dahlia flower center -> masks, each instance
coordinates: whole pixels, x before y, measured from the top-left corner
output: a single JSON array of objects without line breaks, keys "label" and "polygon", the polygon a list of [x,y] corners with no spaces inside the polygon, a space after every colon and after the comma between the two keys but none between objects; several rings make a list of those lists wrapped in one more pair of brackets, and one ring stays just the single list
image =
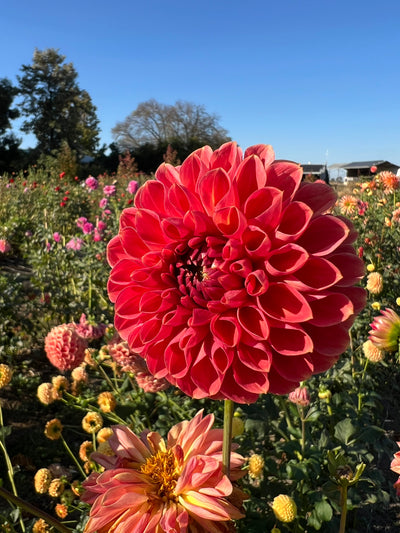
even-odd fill
[{"label": "dahlia flower center", "polygon": [[178,478],[178,467],[175,456],[172,450],[165,451],[158,451],[157,454],[150,456],[147,460],[141,467],[141,472],[150,476],[154,483],[158,485],[157,492],[159,497],[165,500],[175,499],[175,495],[173,494]]},{"label": "dahlia flower center", "polygon": [[204,286],[210,282],[214,276],[213,273],[216,273],[215,262],[214,258],[210,258],[206,250],[196,249],[182,254],[174,266],[174,274],[178,282],[181,292],[192,296],[196,293],[201,293]]}]

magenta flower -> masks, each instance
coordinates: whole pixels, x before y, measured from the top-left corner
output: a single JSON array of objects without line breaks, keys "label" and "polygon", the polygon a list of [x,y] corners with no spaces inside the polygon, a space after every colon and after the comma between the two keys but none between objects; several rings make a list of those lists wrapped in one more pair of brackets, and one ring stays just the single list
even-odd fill
[{"label": "magenta flower", "polygon": [[53,235],[53,240],[58,243],[60,242],[62,237],[61,237],[60,233],[56,232],[54,232]]},{"label": "magenta flower", "polygon": [[137,192],[139,185],[137,181],[135,180],[131,180],[128,184],[127,189],[126,189],[129,193],[133,195],[134,194]]},{"label": "magenta flower", "polygon": [[0,239],[0,253],[4,253],[5,254],[11,251],[11,246],[7,240],[5,239]]},{"label": "magenta flower", "polygon": [[83,229],[84,224],[87,222],[87,218],[85,217],[81,217],[77,219],[76,225],[81,229]]},{"label": "magenta flower", "polygon": [[166,379],[193,398],[231,399],[240,403],[254,402],[261,393],[287,394],[311,375],[330,369],[349,344],[348,329],[365,303],[365,290],[353,286],[364,276],[364,267],[352,245],[357,235],[350,221],[327,212],[336,202],[334,190],[323,182],[302,183],[302,168],[293,162],[275,160],[271,146],[259,145],[248,148],[242,158],[242,150],[232,141],[213,152],[209,146],[199,149],[186,159],[179,168],[164,163],[156,172],[156,180],[148,180],[135,195],[135,207],[125,209],[121,216],[119,233],[108,245],[108,259],[112,269],[108,285],[109,296],[115,305],[115,326],[130,348],[142,356],[154,377]]},{"label": "magenta flower", "polygon": [[[98,452],[91,453],[91,458],[105,468],[104,473],[93,472],[83,484],[85,491],[81,499],[92,505],[85,529],[86,533],[113,531],[118,532],[143,532],[150,533],[179,532],[198,532],[228,533],[235,531],[232,520],[244,517],[239,508],[246,496],[222,473],[222,429],[212,429],[214,419],[213,415],[204,416],[201,410],[192,420],[179,423],[170,429],[166,441],[156,432],[145,432],[139,437],[124,425],[112,426],[113,433],[108,442],[114,455],[104,455]],[[245,473],[240,470],[245,459],[239,454],[231,452],[231,480],[236,480]]]},{"label": "magenta flower", "polygon": [[98,188],[99,184],[97,179],[92,176],[89,176],[85,181],[86,186],[91,190],[95,190]]},{"label": "magenta flower", "polygon": [[104,209],[108,204],[108,199],[106,198],[102,198],[99,203],[99,207],[102,209]]},{"label": "magenta flower", "polygon": [[82,230],[84,234],[90,234],[92,233],[94,229],[94,225],[93,224],[89,222],[85,222],[83,225]]},{"label": "magenta flower", "polygon": [[84,241],[82,239],[74,237],[66,244],[66,248],[72,250],[79,251],[83,245],[84,243]]},{"label": "magenta flower", "polygon": [[107,228],[107,224],[104,221],[100,220],[97,223],[97,228],[99,232],[103,232]]},{"label": "magenta flower", "polygon": [[107,196],[114,196],[116,192],[116,186],[114,185],[105,185],[103,189],[103,193]]},{"label": "magenta flower", "polygon": [[93,240],[96,242],[98,242],[102,240],[102,235],[98,230],[96,227],[94,230],[93,236]]}]

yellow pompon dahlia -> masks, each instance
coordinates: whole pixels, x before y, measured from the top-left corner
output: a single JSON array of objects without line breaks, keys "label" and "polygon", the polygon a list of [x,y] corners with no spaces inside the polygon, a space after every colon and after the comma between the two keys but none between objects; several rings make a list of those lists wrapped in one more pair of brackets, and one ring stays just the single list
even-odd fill
[{"label": "yellow pompon dahlia", "polygon": [[89,378],[89,377],[84,367],[80,366],[74,369],[73,369],[71,373],[71,377],[74,382],[81,383],[87,383]]},{"label": "yellow pompon dahlia", "polygon": [[45,522],[46,521],[40,518],[34,524],[32,528],[32,533],[49,533],[51,529],[50,525]]},{"label": "yellow pompon dahlia", "polygon": [[100,429],[96,436],[97,441],[99,444],[105,442],[110,438],[113,433],[113,432],[112,428],[108,427],[104,427]]},{"label": "yellow pompon dahlia", "polygon": [[263,475],[264,464],[264,460],[261,455],[257,454],[253,454],[249,459],[248,465],[249,467],[248,471],[249,475],[252,479],[261,479]]},{"label": "yellow pompon dahlia", "polygon": [[102,416],[98,413],[91,411],[89,411],[82,420],[82,428],[88,433],[96,433],[102,428],[103,424],[103,420]]},{"label": "yellow pompon dahlia", "polygon": [[368,291],[372,294],[377,295],[381,293],[383,289],[383,279],[382,275],[378,272],[371,272],[367,277],[367,282],[366,287]]},{"label": "yellow pompon dahlia", "polygon": [[211,414],[204,417],[201,410],[192,420],[179,423],[170,429],[166,441],[157,432],[145,432],[139,437],[124,425],[113,426],[114,433],[108,441],[115,455],[111,457],[95,452],[91,457],[106,469],[103,473],[93,472],[83,484],[85,491],[81,499],[92,506],[85,532],[108,531],[116,529],[120,531],[141,531],[145,529],[147,533],[160,533],[168,531],[186,531],[227,533],[232,531],[232,520],[244,517],[239,508],[246,495],[231,483],[243,476],[242,465],[245,459],[235,452],[231,453],[231,468],[230,479],[222,472],[222,451],[223,429],[211,429],[215,418]]},{"label": "yellow pompon dahlia", "polygon": [[57,478],[52,480],[50,484],[48,489],[48,493],[51,497],[56,498],[60,497],[64,491],[65,489],[65,483],[60,479]]},{"label": "yellow pompon dahlia", "polygon": [[94,449],[93,444],[91,441],[84,441],[80,446],[79,451],[79,455],[80,459],[84,462],[89,460],[91,453],[93,453]]},{"label": "yellow pompon dahlia", "polygon": [[114,411],[117,405],[116,399],[115,399],[114,395],[110,392],[107,391],[105,392],[100,393],[97,399],[98,404],[101,410],[105,413]]},{"label": "yellow pompon dahlia", "polygon": [[13,373],[11,369],[8,365],[4,364],[0,364],[0,389],[3,388],[8,385],[11,381]]},{"label": "yellow pompon dahlia", "polygon": [[61,399],[64,391],[68,391],[69,387],[69,383],[68,380],[65,376],[59,375],[58,376],[54,376],[52,379],[53,391],[53,395],[55,399]]},{"label": "yellow pompon dahlia", "polygon": [[40,402],[45,405],[49,405],[55,401],[54,390],[52,383],[44,382],[46,383],[41,383],[38,387],[37,392],[37,396]]},{"label": "yellow pompon dahlia", "polygon": [[383,351],[373,344],[371,340],[367,340],[367,341],[363,343],[363,351],[366,358],[367,359],[372,362],[375,363],[382,361],[384,357],[384,355]]},{"label": "yellow pompon dahlia", "polygon": [[277,519],[284,523],[289,523],[293,521],[296,517],[297,513],[297,507],[293,499],[286,495],[281,494],[273,499],[272,509]]},{"label": "yellow pompon dahlia", "polygon": [[63,426],[60,420],[56,418],[47,422],[45,428],[44,433],[47,438],[51,440],[56,440],[60,439],[62,434]]},{"label": "yellow pompon dahlia", "polygon": [[45,468],[40,468],[36,473],[34,477],[34,483],[35,491],[40,494],[44,494],[48,491],[50,484],[52,480],[52,475],[49,469]]}]

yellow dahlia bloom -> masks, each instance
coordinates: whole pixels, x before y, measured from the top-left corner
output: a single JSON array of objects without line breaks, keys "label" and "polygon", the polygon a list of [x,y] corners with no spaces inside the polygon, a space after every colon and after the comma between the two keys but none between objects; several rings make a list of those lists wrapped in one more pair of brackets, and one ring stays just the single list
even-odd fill
[{"label": "yellow dahlia bloom", "polygon": [[49,486],[48,490],[48,494],[52,497],[57,498],[61,496],[64,491],[65,487],[65,486],[64,482],[60,479],[57,478],[52,480]]},{"label": "yellow dahlia bloom", "polygon": [[69,383],[67,378],[65,376],[59,375],[58,376],[54,376],[52,379],[53,391],[53,395],[55,399],[61,399],[64,391],[68,391],[69,387]]},{"label": "yellow dahlia bloom", "polygon": [[54,402],[55,398],[54,393],[54,388],[52,384],[53,383],[49,383],[45,382],[46,383],[41,383],[38,387],[37,392],[37,396],[39,400],[39,401],[45,405],[49,405]]},{"label": "yellow dahlia bloom", "polygon": [[372,273],[368,274],[366,287],[368,291],[372,294],[377,295],[381,293],[383,289],[383,279],[382,275],[378,272],[370,272]]},{"label": "yellow dahlia bloom", "polygon": [[44,433],[47,438],[51,440],[57,440],[61,438],[63,427],[60,420],[56,418],[51,420],[46,424],[45,428]]},{"label": "yellow dahlia bloom", "polygon": [[96,433],[102,428],[103,424],[103,420],[102,416],[98,413],[91,411],[89,411],[82,420],[82,426],[84,430],[88,433]]},{"label": "yellow dahlia bloom", "polygon": [[261,455],[255,454],[253,454],[250,458],[249,460],[248,467],[249,476],[254,479],[259,479],[263,477],[264,460]]},{"label": "yellow dahlia bloom", "polygon": [[32,533],[49,533],[51,529],[49,525],[42,519],[38,519],[34,524],[32,528]]},{"label": "yellow dahlia bloom", "polygon": [[93,443],[90,441],[84,441],[80,446],[79,451],[79,455],[80,459],[84,462],[89,460],[91,452],[92,454],[94,450]]},{"label": "yellow dahlia bloom", "polygon": [[4,364],[0,364],[0,389],[3,388],[9,384],[12,378],[13,373],[11,369],[8,365]]},{"label": "yellow dahlia bloom", "polygon": [[370,361],[374,363],[376,363],[382,361],[384,357],[384,355],[383,351],[376,346],[375,346],[371,340],[367,340],[363,345],[363,351],[366,358]]},{"label": "yellow dahlia bloom", "polygon": [[293,499],[286,495],[281,494],[273,499],[272,509],[277,519],[284,523],[289,523],[293,521],[296,517],[297,513],[297,507]]},{"label": "yellow dahlia bloom", "polygon": [[55,512],[60,519],[64,519],[67,517],[68,513],[68,507],[64,504],[63,504],[60,503],[55,506]]},{"label": "yellow dahlia bloom", "polygon": [[52,475],[49,469],[45,468],[40,468],[36,473],[34,477],[34,483],[35,491],[40,494],[44,494],[47,493],[49,487],[52,480]]},{"label": "yellow dahlia bloom", "polygon": [[75,368],[74,368],[71,373],[71,378],[72,378],[74,382],[81,383],[87,383],[89,378],[85,368],[84,368],[80,366]]},{"label": "yellow dahlia bloom", "polygon": [[102,427],[97,434],[96,438],[99,444],[107,441],[111,436],[113,433],[113,432],[112,428],[108,427]]},{"label": "yellow dahlia bloom", "polygon": [[111,392],[106,391],[99,394],[97,401],[101,411],[105,412],[105,413],[114,411],[117,405],[117,404],[116,400],[114,396]]}]

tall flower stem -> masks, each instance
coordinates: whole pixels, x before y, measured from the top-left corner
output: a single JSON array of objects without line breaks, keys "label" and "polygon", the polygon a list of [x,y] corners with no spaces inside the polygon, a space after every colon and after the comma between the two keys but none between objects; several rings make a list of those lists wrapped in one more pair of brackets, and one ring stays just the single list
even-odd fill
[{"label": "tall flower stem", "polygon": [[82,467],[69,447],[63,436],[61,434],[61,440],[67,452],[71,458],[75,463],[78,469],[78,470],[82,475],[85,480],[87,477]]},{"label": "tall flower stem", "polygon": [[341,515],[339,533],[345,533],[346,524],[347,512],[347,492],[348,488],[346,484],[345,484],[340,487],[340,499]]},{"label": "tall flower stem", "polygon": [[1,497],[17,506],[20,509],[22,509],[28,513],[39,518],[42,518],[48,524],[54,528],[61,533],[71,533],[71,530],[66,527],[57,520],[45,512],[39,509],[28,502],[11,493],[2,487],[0,487],[0,497]]},{"label": "tall flower stem", "polygon": [[232,443],[232,424],[234,408],[234,404],[232,400],[224,400],[224,417],[223,440],[223,452],[222,456],[223,464],[223,473],[229,477],[230,471],[231,441]]}]

